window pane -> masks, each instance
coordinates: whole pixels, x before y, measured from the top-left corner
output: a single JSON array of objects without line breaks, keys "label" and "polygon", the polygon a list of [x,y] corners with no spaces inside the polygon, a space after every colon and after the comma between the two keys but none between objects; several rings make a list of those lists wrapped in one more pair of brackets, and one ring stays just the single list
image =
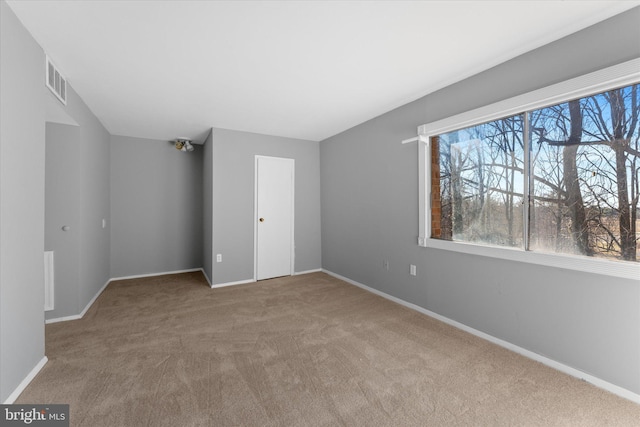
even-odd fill
[{"label": "window pane", "polygon": [[432,237],[442,239],[510,246],[523,246],[523,118],[519,115],[440,135],[432,140],[432,219]]},{"label": "window pane", "polygon": [[533,200],[530,215],[530,249],[535,250],[603,257],[612,259],[637,260],[638,242],[638,211],[640,162],[638,121],[640,98],[637,84],[531,112],[531,183],[530,190]]}]

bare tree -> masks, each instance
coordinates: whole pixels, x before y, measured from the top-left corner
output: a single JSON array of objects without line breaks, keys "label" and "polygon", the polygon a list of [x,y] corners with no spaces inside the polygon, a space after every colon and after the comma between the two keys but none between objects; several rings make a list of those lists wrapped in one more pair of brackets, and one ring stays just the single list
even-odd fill
[{"label": "bare tree", "polygon": [[[540,141],[563,150],[563,177],[565,192],[565,201],[572,239],[578,251],[586,255],[617,253],[623,260],[636,260],[637,245],[636,230],[638,199],[638,114],[638,85],[627,88],[617,89],[568,103],[568,117],[564,112],[562,105],[545,109],[556,113],[554,118],[550,113],[549,118],[537,131]],[[565,134],[564,138],[551,138],[546,135],[554,128],[557,134]],[[607,244],[602,244],[602,234],[606,236]],[[588,201],[584,198],[583,191],[588,193]],[[615,216],[616,222],[610,221]]]},{"label": "bare tree", "polygon": [[[624,88],[611,90],[604,93],[602,97],[590,97],[585,110],[593,122],[593,130],[588,131],[592,139],[591,144],[602,144],[612,149],[614,154],[615,186],[617,203],[618,233],[612,233],[619,248],[622,259],[636,261],[637,255],[636,220],[638,203],[637,170],[637,162],[640,155],[638,148],[638,117],[640,113],[638,106],[638,85],[632,85],[629,90]],[[609,229],[609,225],[601,221],[598,226]],[[635,147],[630,143],[635,139]]]},{"label": "bare tree", "polygon": [[[446,134],[439,149],[439,190],[441,198],[441,219],[442,237],[518,246],[523,227],[521,205],[529,208],[530,242],[535,248],[555,248],[559,252],[569,251],[589,256],[617,257],[626,260],[637,260],[637,226],[640,198],[640,109],[639,86],[635,85],[529,112],[530,135],[524,135],[522,116],[508,117]],[[524,163],[524,138],[529,138],[530,162],[529,169]],[[525,204],[523,184],[529,186],[530,202]],[[525,168],[531,175],[528,183],[523,182]]]},{"label": "bare tree", "polygon": [[570,127],[570,134],[563,148],[563,157],[564,179],[566,194],[565,203],[568,209],[570,220],[570,229],[573,240],[577,248],[580,253],[589,256],[593,255],[593,250],[589,245],[588,226],[583,199],[580,187],[580,178],[578,174],[577,157],[577,151],[581,142],[583,127],[581,107],[578,100],[569,101]]}]

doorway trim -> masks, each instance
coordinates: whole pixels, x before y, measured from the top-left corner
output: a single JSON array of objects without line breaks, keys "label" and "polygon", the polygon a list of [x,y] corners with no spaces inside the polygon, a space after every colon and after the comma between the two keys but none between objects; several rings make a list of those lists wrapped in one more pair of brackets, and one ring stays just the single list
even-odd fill
[{"label": "doorway trim", "polygon": [[292,200],[291,209],[291,219],[292,217],[291,228],[290,255],[290,271],[289,275],[293,276],[295,273],[295,159],[291,158],[260,155],[255,155],[254,166],[254,210],[253,214],[254,234],[254,267],[253,280],[254,282],[258,281],[258,161],[260,158],[271,159],[277,159],[291,161],[292,165],[291,200]]}]

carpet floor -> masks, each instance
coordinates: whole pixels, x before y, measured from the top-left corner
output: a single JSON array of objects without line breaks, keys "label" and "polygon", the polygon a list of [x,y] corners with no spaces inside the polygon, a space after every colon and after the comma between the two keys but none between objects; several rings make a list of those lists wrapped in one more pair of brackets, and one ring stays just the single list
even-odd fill
[{"label": "carpet floor", "polygon": [[15,403],[69,403],[72,426],[520,426],[640,426],[640,406],[462,331],[320,272],[210,290],[201,272],[111,282],[82,319],[46,325],[46,351],[49,361]]}]

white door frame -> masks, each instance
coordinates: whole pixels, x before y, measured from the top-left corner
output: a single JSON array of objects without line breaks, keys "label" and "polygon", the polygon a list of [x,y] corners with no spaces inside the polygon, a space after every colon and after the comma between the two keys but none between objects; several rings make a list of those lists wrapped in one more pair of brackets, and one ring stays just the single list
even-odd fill
[{"label": "white door frame", "polygon": [[277,157],[273,156],[255,155],[254,172],[254,213],[253,217],[254,225],[254,269],[253,280],[257,282],[258,272],[258,160],[261,158],[286,160],[292,162],[292,172],[291,195],[292,199],[291,210],[291,216],[292,220],[291,224],[290,261],[290,275],[294,275],[295,269],[295,159],[291,158]]}]

